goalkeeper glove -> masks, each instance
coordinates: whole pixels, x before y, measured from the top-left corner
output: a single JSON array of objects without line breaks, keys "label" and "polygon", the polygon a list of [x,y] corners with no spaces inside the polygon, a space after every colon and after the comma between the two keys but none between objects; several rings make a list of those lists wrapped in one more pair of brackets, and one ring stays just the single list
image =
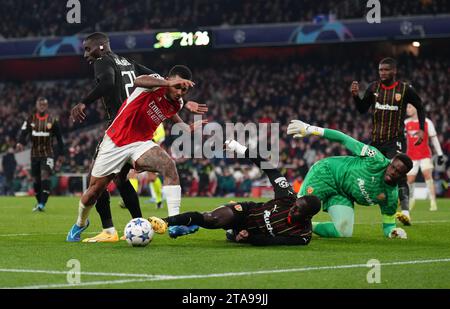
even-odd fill
[{"label": "goalkeeper glove", "polygon": [[389,234],[389,238],[394,238],[407,239],[407,234],[405,230],[401,228],[394,228]]},{"label": "goalkeeper glove", "polygon": [[324,133],[324,129],[319,127],[313,126],[310,125],[299,120],[291,120],[291,122],[288,126],[287,130],[287,134],[291,135],[295,138],[302,138],[307,136],[314,135],[322,136]]}]

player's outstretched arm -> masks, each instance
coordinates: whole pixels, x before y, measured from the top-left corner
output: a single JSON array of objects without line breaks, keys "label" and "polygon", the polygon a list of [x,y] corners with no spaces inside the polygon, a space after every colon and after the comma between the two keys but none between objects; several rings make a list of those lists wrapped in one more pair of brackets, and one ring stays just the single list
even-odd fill
[{"label": "player's outstretched arm", "polygon": [[194,131],[200,128],[208,123],[208,120],[206,119],[202,119],[194,122],[190,124],[185,123],[178,114],[176,114],[170,118],[172,121],[173,122],[179,126],[183,131],[190,132]]},{"label": "player's outstretched arm", "polygon": [[312,135],[317,136],[321,136],[331,141],[340,143],[343,145],[354,154],[360,156],[365,156],[365,153],[369,146],[341,132],[336,130],[328,129],[310,125],[299,120],[292,120],[287,129],[287,134],[291,135],[295,138],[300,138],[310,136]]},{"label": "player's outstretched arm", "polygon": [[147,75],[141,75],[135,79],[134,84],[136,87],[140,87],[150,89],[157,87],[176,87],[189,88],[194,86],[195,85],[192,81],[184,79],[178,78],[166,80],[167,79],[162,79]]}]

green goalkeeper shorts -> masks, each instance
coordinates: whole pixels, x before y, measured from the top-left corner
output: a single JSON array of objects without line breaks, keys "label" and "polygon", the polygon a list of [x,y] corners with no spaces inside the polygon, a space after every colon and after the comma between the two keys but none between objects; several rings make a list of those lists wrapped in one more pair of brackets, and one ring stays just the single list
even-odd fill
[{"label": "green goalkeeper shorts", "polygon": [[354,205],[352,201],[340,194],[337,188],[337,184],[328,166],[328,162],[324,161],[318,161],[310,169],[304,181],[298,194],[298,197],[306,195],[315,195],[321,200],[323,211],[327,211],[330,206],[337,205],[345,205],[353,208]]}]

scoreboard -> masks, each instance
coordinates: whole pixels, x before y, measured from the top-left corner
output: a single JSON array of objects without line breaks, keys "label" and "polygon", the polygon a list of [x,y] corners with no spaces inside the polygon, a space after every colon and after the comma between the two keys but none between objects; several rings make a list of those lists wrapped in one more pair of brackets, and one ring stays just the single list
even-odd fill
[{"label": "scoreboard", "polygon": [[152,46],[156,49],[166,48],[165,49],[180,47],[207,46],[211,46],[211,35],[210,31],[197,31],[195,32],[159,32],[155,34],[156,43]]}]

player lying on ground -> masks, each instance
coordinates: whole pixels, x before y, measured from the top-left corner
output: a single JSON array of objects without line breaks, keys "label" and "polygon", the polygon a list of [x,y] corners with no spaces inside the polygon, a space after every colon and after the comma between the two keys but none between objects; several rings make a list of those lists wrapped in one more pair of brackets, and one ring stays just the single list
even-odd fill
[{"label": "player lying on ground", "polygon": [[414,192],[414,184],[420,167],[427,186],[429,191],[430,201],[430,211],[436,211],[437,209],[436,196],[433,179],[433,164],[429,140],[431,140],[435,151],[438,156],[437,164],[441,166],[444,162],[444,157],[435,128],[432,121],[427,117],[425,121],[425,132],[423,136],[423,142],[417,145],[417,133],[420,129],[419,125],[417,109],[412,105],[408,103],[407,110],[407,115],[410,117],[405,120],[405,128],[407,139],[407,154],[413,161],[413,167],[406,176],[410,187],[410,202],[409,207],[411,211],[415,205]]},{"label": "player lying on ground", "polygon": [[[135,170],[140,171],[155,171],[161,173],[164,179],[164,185],[163,190],[166,196],[169,211],[169,215],[179,213],[181,198],[181,189],[175,163],[166,152],[151,140],[156,129],[164,120],[169,119],[181,125],[185,130],[193,130],[207,121],[200,121],[189,126],[183,122],[177,113],[182,107],[181,97],[186,94],[189,88],[194,86],[193,82],[189,80],[192,76],[190,70],[183,66],[177,66],[178,70],[172,70],[167,80],[146,75],[138,77],[135,81],[136,90],[125,100],[113,122],[107,130],[92,169],[89,187],[82,197],[79,203],[79,213],[77,221],[72,227],[67,236],[67,241],[79,241],[81,233],[89,226],[88,215],[90,210],[109,183],[127,162],[131,161]],[[196,227],[191,227],[190,232],[194,232]]]},{"label": "player lying on ground", "polygon": [[[156,233],[164,233],[168,226],[179,225],[189,225],[193,224],[208,229],[233,229],[233,236],[230,240],[238,242],[247,242],[254,245],[307,245],[311,239],[312,230],[311,219],[320,209],[320,200],[312,195],[296,198],[295,193],[284,176],[275,168],[262,169],[267,174],[274,189],[275,199],[263,203],[249,202],[232,202],[219,207],[212,211],[203,213],[197,212],[188,212],[162,219],[155,217],[148,218]],[[227,148],[249,158],[249,150],[244,146],[233,140],[225,142]],[[258,157],[249,160],[261,167],[262,158]]]},{"label": "player lying on ground", "polygon": [[401,153],[396,155],[390,162],[378,149],[360,142],[338,131],[309,125],[299,120],[292,120],[287,129],[287,134],[293,134],[295,139],[313,135],[323,137],[331,141],[340,143],[352,152],[353,156],[347,156],[331,157],[320,160],[313,165],[306,176],[298,196],[303,196],[313,194],[321,200],[323,210],[331,216],[332,222],[313,223],[313,232],[323,237],[351,237],[353,233],[354,217],[354,202],[366,206],[379,204],[383,218],[383,232],[386,237],[395,238],[407,238],[406,232],[400,228],[396,228],[395,215],[398,203],[398,182],[412,167],[412,160],[406,155]]}]

